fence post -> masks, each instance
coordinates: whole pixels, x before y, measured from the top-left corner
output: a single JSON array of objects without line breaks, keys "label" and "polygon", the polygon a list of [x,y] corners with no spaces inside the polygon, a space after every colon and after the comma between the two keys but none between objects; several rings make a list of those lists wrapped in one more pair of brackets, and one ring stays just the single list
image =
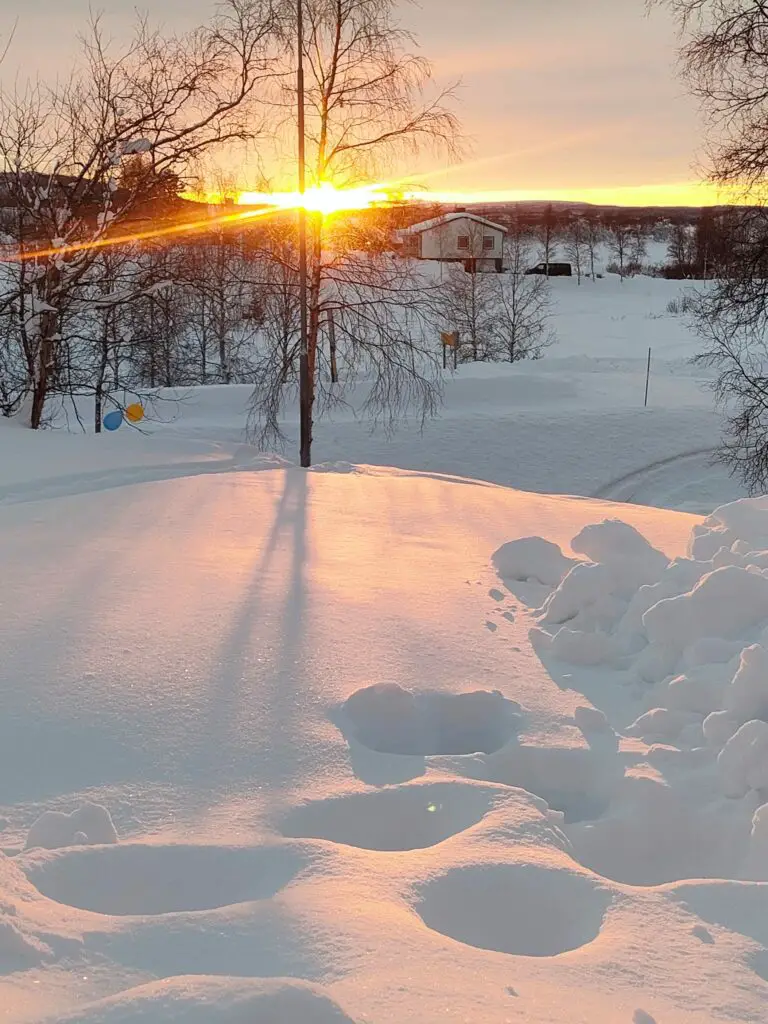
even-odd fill
[{"label": "fence post", "polygon": [[651,347],[649,347],[648,353],[647,368],[645,390],[644,407],[647,407],[648,401],[649,381],[651,361]]}]

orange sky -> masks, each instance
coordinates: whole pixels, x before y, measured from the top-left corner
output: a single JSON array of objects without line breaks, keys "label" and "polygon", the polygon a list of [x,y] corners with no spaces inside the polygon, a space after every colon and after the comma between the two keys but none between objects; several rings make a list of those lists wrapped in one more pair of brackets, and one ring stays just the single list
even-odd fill
[{"label": "orange sky", "polygon": [[[420,0],[419,5],[402,4],[402,19],[416,34],[423,54],[434,62],[438,84],[462,78],[458,110],[468,137],[470,157],[457,166],[425,157],[418,165],[381,168],[380,180],[407,178],[443,195],[466,200],[479,193],[496,198],[581,199],[598,203],[694,205],[723,201],[713,188],[694,184],[705,176],[698,162],[703,145],[697,108],[675,73],[676,28],[662,8],[647,16],[644,0],[477,0],[471,8],[457,0]],[[87,0],[6,0],[2,10],[9,23],[18,18],[14,47],[3,70],[3,75],[65,74],[74,52],[74,36],[88,18]],[[140,6],[168,29],[186,28],[205,18],[212,8],[212,0],[148,0]],[[105,20],[113,37],[120,38],[133,16],[134,0],[110,0]],[[276,188],[295,189],[295,183],[277,167],[267,167]],[[255,187],[256,167],[238,175],[241,188]]]}]

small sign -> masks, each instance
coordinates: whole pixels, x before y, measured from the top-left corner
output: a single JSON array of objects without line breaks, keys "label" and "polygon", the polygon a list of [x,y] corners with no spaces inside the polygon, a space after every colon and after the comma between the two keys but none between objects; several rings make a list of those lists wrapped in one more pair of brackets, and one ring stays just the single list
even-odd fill
[{"label": "small sign", "polygon": [[458,332],[441,332],[441,339],[444,346],[449,347],[456,347],[458,344]]}]

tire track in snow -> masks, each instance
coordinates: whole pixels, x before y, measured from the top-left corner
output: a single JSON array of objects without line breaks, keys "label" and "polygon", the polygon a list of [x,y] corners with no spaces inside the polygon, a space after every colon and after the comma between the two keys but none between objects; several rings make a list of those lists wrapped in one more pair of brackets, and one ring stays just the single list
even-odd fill
[{"label": "tire track in snow", "polygon": [[[657,460],[629,473],[625,474],[610,481],[595,492],[592,497],[605,500],[631,502],[638,490],[643,484],[663,476],[663,472],[671,467],[676,467],[682,464],[692,463],[704,456],[713,456],[716,450],[711,447],[693,450]],[[681,482],[677,479],[676,484]]]}]

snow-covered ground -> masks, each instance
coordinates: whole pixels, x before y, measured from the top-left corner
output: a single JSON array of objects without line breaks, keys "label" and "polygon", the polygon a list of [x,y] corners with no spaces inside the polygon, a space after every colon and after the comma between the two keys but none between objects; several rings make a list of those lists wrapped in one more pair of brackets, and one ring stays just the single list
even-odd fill
[{"label": "snow-covered ground", "polygon": [[[557,342],[541,360],[514,364],[467,364],[445,375],[445,395],[439,416],[420,427],[418,420],[403,424],[391,435],[372,429],[368,421],[343,408],[315,425],[314,461],[373,464],[480,479],[525,490],[593,496],[702,513],[745,494],[739,482],[711,460],[720,438],[721,424],[704,372],[690,363],[701,345],[682,319],[666,313],[667,303],[681,295],[681,283],[641,277],[621,281],[611,275],[595,282],[553,278]],[[41,473],[34,451],[56,449],[57,460],[47,462],[52,474],[97,473],[122,478],[126,468],[163,460],[154,442],[158,433],[188,460],[213,459],[223,470],[234,446],[245,442],[248,387],[212,387],[167,393],[156,414],[161,421],[146,424],[149,439],[128,428],[100,438],[70,437],[60,429],[55,439],[17,438],[14,469],[6,464],[0,484],[0,496],[14,493],[16,479]],[[286,433],[297,438],[297,408],[286,409]],[[350,406],[359,408],[365,396],[363,387],[347,390]],[[648,347],[652,352],[648,407],[644,407]],[[295,444],[284,453],[288,461],[295,458]],[[82,409],[84,422],[91,423],[91,409]],[[69,412],[69,427],[78,426]]]},{"label": "snow-covered ground", "polygon": [[[768,690],[768,500],[727,505],[708,519],[641,503],[712,509],[736,485],[706,468],[707,453],[717,442],[718,419],[685,358],[697,347],[674,318],[656,317],[670,297],[665,282],[595,283],[623,319],[599,318],[575,282],[558,282],[560,349],[528,367],[460,369],[438,422],[385,439],[348,417],[319,427],[316,455],[326,463],[307,473],[242,444],[243,390],[209,389],[188,395],[173,422],[96,437],[0,425],[0,916],[0,1018],[14,1024],[412,1024],[694,1024],[768,1019]],[[655,350],[649,409],[642,408],[647,345]]]}]

